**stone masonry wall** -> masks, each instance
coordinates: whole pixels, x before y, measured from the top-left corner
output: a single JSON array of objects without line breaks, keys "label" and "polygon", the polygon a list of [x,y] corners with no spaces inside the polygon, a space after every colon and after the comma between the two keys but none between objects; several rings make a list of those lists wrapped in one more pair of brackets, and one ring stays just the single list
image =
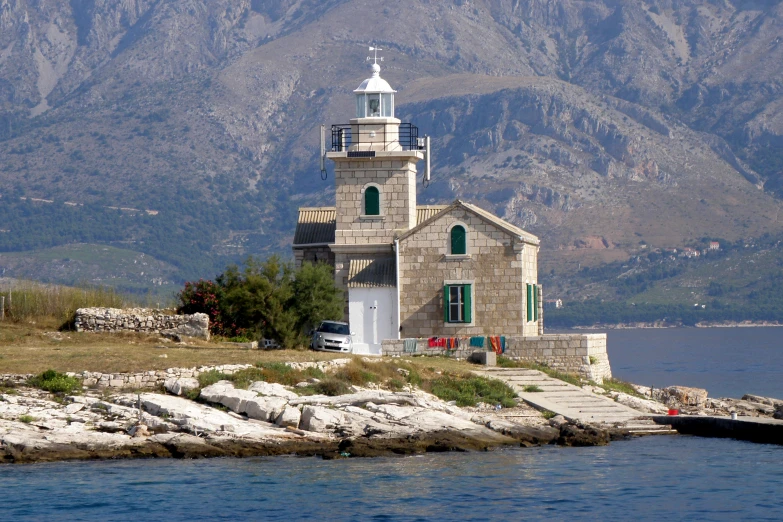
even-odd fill
[{"label": "stone masonry wall", "polygon": [[159,310],[138,308],[130,309],[98,308],[81,308],[76,311],[75,326],[77,331],[108,332],[128,331],[154,333],[170,333],[208,340],[210,335],[209,330],[209,319],[206,314],[176,315],[163,313]]},{"label": "stone masonry wall", "polygon": [[[202,373],[214,370],[227,375],[253,366],[248,364],[238,364],[236,365],[227,365],[187,368],[171,368],[164,370],[155,370],[136,373],[103,373],[86,371],[78,373],[69,372],[65,375],[82,379],[84,386],[103,388],[133,389],[150,388],[159,388],[163,386],[166,380],[171,379],[192,377],[196,378]],[[5,383],[23,385],[33,374],[0,374],[0,384]]]},{"label": "stone masonry wall", "polygon": [[[461,208],[456,208],[400,242],[400,292],[401,298],[400,315],[403,337],[453,336],[464,335],[494,335],[497,331],[514,336],[537,335],[540,321],[527,322],[525,283],[536,284],[536,247],[532,245],[513,245],[511,236]],[[473,291],[473,324],[448,324],[444,322],[443,284],[471,282]],[[449,233],[451,226],[458,223],[464,225],[467,233],[467,256],[451,256],[449,250]]]},{"label": "stone masonry wall", "polygon": [[[556,334],[528,337],[506,337],[506,349],[504,356],[524,361],[533,362],[546,365],[561,372],[572,373],[599,383],[611,378],[611,369],[606,348],[606,334]],[[453,351],[446,351],[442,348],[428,348],[427,339],[419,339],[416,354],[423,355],[444,355],[464,359],[474,352],[488,350],[488,345],[483,349],[465,345]],[[384,355],[397,356],[404,355],[404,340],[384,340],[382,346]]]},{"label": "stone masonry wall", "polygon": [[[336,220],[336,230],[335,243],[339,245],[360,245],[365,244],[392,243],[395,230],[407,230],[416,225],[416,162],[419,158],[410,159],[411,153],[405,153],[398,157],[391,157],[387,160],[378,158],[368,159],[335,160]],[[380,216],[362,216],[364,212],[364,190],[368,184],[378,185],[380,194]]]}]

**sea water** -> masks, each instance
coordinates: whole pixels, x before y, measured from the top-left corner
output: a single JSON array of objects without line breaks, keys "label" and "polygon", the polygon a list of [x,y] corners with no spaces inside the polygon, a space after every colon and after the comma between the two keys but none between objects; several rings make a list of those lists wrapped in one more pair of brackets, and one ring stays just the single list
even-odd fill
[{"label": "sea water", "polygon": [[[317,458],[284,457],[241,459],[112,461],[0,466],[0,520],[364,520],[783,520],[783,446],[761,445],[724,439],[707,439],[685,436],[653,436],[588,448],[511,448],[483,453],[452,453],[400,458],[322,460]],[[750,392],[781,397],[781,349],[776,343],[779,328],[707,330],[647,330],[613,331],[609,335],[609,354],[616,376],[655,385],[680,384],[706,387],[712,396]],[[708,359],[706,372],[698,362]],[[767,364],[756,364],[761,356]]]}]

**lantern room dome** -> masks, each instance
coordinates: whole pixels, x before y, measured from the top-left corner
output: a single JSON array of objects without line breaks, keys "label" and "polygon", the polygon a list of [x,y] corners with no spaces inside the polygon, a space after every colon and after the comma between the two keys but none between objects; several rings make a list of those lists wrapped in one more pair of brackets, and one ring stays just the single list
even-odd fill
[{"label": "lantern room dome", "polygon": [[375,62],[372,66],[372,76],[369,78],[364,80],[358,88],[354,92],[358,94],[361,93],[395,93],[396,91],[392,89],[388,82],[380,77],[380,66]]}]

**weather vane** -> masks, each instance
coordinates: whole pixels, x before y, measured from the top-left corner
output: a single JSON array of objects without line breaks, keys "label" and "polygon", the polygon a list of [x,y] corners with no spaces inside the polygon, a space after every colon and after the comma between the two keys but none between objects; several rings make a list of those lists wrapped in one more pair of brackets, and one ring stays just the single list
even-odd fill
[{"label": "weather vane", "polygon": [[[366,57],[366,61],[368,61],[373,60],[376,65],[378,62],[378,58],[377,53],[378,51],[382,51],[382,49],[378,47],[371,46],[370,45],[369,50],[374,52],[374,56],[368,56]],[[380,56],[380,61],[383,62],[384,58]]]}]

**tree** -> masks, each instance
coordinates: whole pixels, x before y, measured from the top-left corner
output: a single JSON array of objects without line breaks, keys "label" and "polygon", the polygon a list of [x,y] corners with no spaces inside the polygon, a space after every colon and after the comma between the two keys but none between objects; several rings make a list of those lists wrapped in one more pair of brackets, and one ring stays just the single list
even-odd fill
[{"label": "tree", "polygon": [[333,269],[330,265],[322,263],[312,264],[306,261],[296,273],[293,284],[294,304],[298,321],[297,327],[302,333],[310,330],[323,320],[338,320],[342,318],[344,307],[344,300],[342,292],[334,285]]},{"label": "tree", "polygon": [[335,286],[330,265],[314,265],[307,263],[296,271],[290,262],[284,262],[277,256],[272,256],[263,262],[250,257],[241,269],[234,265],[228,267],[214,282],[201,280],[197,283],[186,283],[185,288],[178,296],[181,304],[178,311],[182,313],[202,312],[209,314],[213,333],[230,337],[243,336],[260,340],[265,338],[274,339],[288,349],[305,343],[307,331],[323,319],[337,319],[342,317],[344,303],[341,292]]}]

